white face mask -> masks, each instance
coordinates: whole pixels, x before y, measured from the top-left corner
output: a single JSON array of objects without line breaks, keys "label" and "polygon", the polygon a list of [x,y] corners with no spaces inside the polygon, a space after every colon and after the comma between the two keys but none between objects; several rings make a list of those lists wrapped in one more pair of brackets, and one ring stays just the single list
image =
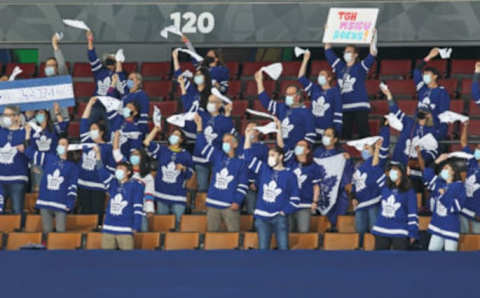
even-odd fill
[{"label": "white face mask", "polygon": [[325,146],[329,146],[331,143],[331,137],[327,136],[323,136],[322,139],[322,144]]},{"label": "white face mask", "polygon": [[325,76],[321,75],[319,75],[317,80],[320,86],[321,85],[325,85],[327,81]]},{"label": "white face mask", "polygon": [[216,104],[214,103],[210,103],[210,101],[207,105],[207,111],[211,113],[213,113],[217,111]]},{"label": "white face mask", "polygon": [[98,138],[99,136],[99,130],[98,130],[94,129],[96,130],[91,130],[90,132],[90,136],[92,140],[94,140]]},{"label": "white face mask", "polygon": [[2,116],[2,123],[4,127],[9,128],[12,124],[12,119],[13,118],[4,116],[3,118]]},{"label": "white face mask", "polygon": [[274,168],[277,164],[277,158],[274,156],[269,156],[267,162],[270,167]]},{"label": "white face mask", "polygon": [[345,62],[349,63],[350,62],[352,61],[353,57],[352,53],[350,52],[346,52],[348,53],[344,53],[344,58]]}]

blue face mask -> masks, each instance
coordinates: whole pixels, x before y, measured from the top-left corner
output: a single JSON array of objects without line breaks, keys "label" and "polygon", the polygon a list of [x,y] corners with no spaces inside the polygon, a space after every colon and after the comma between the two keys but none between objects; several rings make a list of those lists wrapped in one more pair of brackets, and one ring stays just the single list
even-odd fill
[{"label": "blue face mask", "polygon": [[130,108],[126,107],[124,107],[122,113],[124,118],[129,118],[131,114],[131,112]]},{"label": "blue face mask", "polygon": [[300,156],[298,155],[303,155],[304,151],[304,147],[302,146],[296,146],[295,149],[295,155]]},{"label": "blue face mask", "polygon": [[431,75],[429,74],[424,74],[423,76],[423,80],[426,85],[427,83],[427,85],[431,83]]},{"label": "blue face mask", "polygon": [[194,82],[196,85],[200,85],[204,84],[205,80],[203,75],[195,75],[194,78]]},{"label": "blue face mask", "polygon": [[120,181],[124,179],[125,175],[123,170],[119,169],[116,169],[115,174],[116,179]]},{"label": "blue face mask", "polygon": [[318,76],[318,81],[319,85],[325,85],[327,81],[325,76],[321,75]]},{"label": "blue face mask", "polygon": [[231,149],[231,147],[230,143],[223,142],[222,147],[222,148],[225,153],[229,153]]},{"label": "blue face mask", "polygon": [[474,153],[474,157],[476,160],[480,160],[480,149],[475,149]]},{"label": "blue face mask", "polygon": [[179,137],[176,135],[171,135],[168,140],[170,144],[170,145],[174,145],[178,143],[179,141]]},{"label": "blue face mask", "polygon": [[446,181],[447,181],[450,176],[448,170],[446,169],[442,169],[442,171],[440,173],[441,178]]},{"label": "blue face mask", "polygon": [[389,177],[392,182],[396,182],[398,180],[399,176],[398,171],[396,170],[390,170],[389,175]]},{"label": "blue face mask", "polygon": [[44,69],[45,74],[47,77],[54,76],[55,74],[55,68],[52,66],[46,66]]},{"label": "blue face mask", "polygon": [[36,114],[35,117],[35,121],[36,119],[37,123],[41,124],[42,123],[45,121],[45,115],[43,114]]},{"label": "blue face mask", "polygon": [[66,149],[65,146],[61,145],[58,145],[56,149],[58,155],[62,155],[65,154]]},{"label": "blue face mask", "polygon": [[131,164],[134,166],[139,164],[140,162],[140,157],[137,155],[131,155],[129,159]]},{"label": "blue face mask", "polygon": [[288,94],[285,98],[285,102],[287,106],[289,106],[293,105],[294,101],[294,97],[289,95]]},{"label": "blue face mask", "polygon": [[372,155],[369,150],[367,150],[365,149],[361,151],[361,155],[363,160],[365,160],[369,159]]},{"label": "blue face mask", "polygon": [[134,86],[135,85],[134,81],[129,79],[130,80],[127,80],[126,84],[129,89],[132,89]]}]

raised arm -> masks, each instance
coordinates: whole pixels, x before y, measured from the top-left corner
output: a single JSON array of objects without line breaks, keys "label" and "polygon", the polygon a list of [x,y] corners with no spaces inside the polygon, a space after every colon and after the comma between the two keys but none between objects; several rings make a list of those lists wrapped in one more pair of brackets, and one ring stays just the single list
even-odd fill
[{"label": "raised arm", "polygon": [[434,58],[439,54],[439,48],[435,47],[436,48],[432,48],[427,56],[425,56],[423,60],[417,62],[416,66],[414,70],[413,77],[417,92],[421,90],[424,86],[423,78],[422,73],[423,69],[427,62],[428,62]]},{"label": "raised arm", "polygon": [[370,44],[370,55],[376,57],[378,52],[377,45],[377,33],[378,33],[376,28],[374,28],[373,31],[373,36],[372,40]]},{"label": "raised arm", "polygon": [[463,123],[460,140],[460,145],[461,143],[462,148],[464,148],[468,146],[468,128],[469,122],[467,119],[467,121]]},{"label": "raised arm", "polygon": [[172,53],[172,57],[174,69],[175,72],[180,70],[180,64],[178,58],[178,50],[174,50]]},{"label": "raised arm", "polygon": [[274,119],[277,130],[278,130],[276,134],[276,141],[278,146],[283,149],[285,147],[282,135],[282,127],[281,123],[277,117],[274,118],[276,119]]},{"label": "raised arm", "polygon": [[155,137],[161,130],[161,127],[159,126],[154,126],[154,127],[146,137],[144,141],[143,142],[144,146],[148,148]]},{"label": "raised arm", "polygon": [[97,97],[91,97],[86,106],[81,118],[84,119],[89,119],[90,117],[91,112],[92,108],[97,101]]},{"label": "raised arm", "polygon": [[260,70],[255,73],[255,79],[257,86],[257,94],[259,94],[259,95],[265,91],[265,90],[263,82],[263,72]]},{"label": "raised arm", "polygon": [[65,60],[62,52],[58,44],[59,42],[57,34],[55,33],[52,37],[52,47],[54,51],[54,56],[57,62],[57,67],[59,76],[60,75],[66,75],[68,74],[68,70],[66,66]]},{"label": "raised arm", "polygon": [[380,158],[379,159],[380,153],[380,149],[382,146],[383,141],[382,139],[378,139],[375,144],[373,157],[372,162],[372,166],[377,166],[379,164]]},{"label": "raised arm", "polygon": [[306,74],[306,73],[308,62],[311,56],[311,54],[309,50],[308,50],[304,53],[303,58],[298,74],[298,78],[304,77]]}]

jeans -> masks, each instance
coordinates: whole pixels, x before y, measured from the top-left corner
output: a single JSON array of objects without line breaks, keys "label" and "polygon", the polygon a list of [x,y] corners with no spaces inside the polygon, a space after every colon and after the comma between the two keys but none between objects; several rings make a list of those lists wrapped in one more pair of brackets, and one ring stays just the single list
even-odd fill
[{"label": "jeans", "polygon": [[245,201],[247,212],[248,214],[253,215],[255,209],[256,203],[257,192],[253,191],[249,189],[246,194],[245,197]]},{"label": "jeans", "polygon": [[275,233],[277,244],[279,250],[288,250],[288,220],[287,216],[278,215],[268,220],[257,218],[255,220],[255,226],[258,234],[259,250],[269,250],[271,246],[271,242],[272,234]]},{"label": "jeans", "polygon": [[[466,217],[467,216],[460,215],[460,233],[467,234],[471,233],[474,234],[480,234],[480,222]],[[471,225],[471,230],[470,227],[470,223]]]},{"label": "jeans", "polygon": [[429,245],[428,248],[429,251],[441,251],[444,247],[445,251],[457,251],[458,245],[458,241],[456,241],[444,238],[437,235],[432,235],[430,239]]},{"label": "jeans", "polygon": [[147,216],[142,216],[141,231],[142,232],[148,232],[148,220]]},{"label": "jeans", "polygon": [[42,220],[43,233],[49,233],[53,231],[53,219],[55,218],[56,233],[57,232],[65,232],[66,230],[66,212],[62,211],[55,211],[50,209],[46,209],[42,208],[41,210],[40,208],[40,213]]},{"label": "jeans", "polygon": [[370,206],[368,207],[360,210],[356,210],[355,213],[355,226],[356,230],[360,235],[360,244],[359,242],[360,247],[363,247],[363,234],[369,232],[372,228],[377,218],[379,206]]},{"label": "jeans", "polygon": [[196,164],[195,166],[195,170],[197,175],[198,188],[198,192],[208,192],[210,173],[211,169],[209,166],[200,164]]},{"label": "jeans", "polygon": [[311,211],[309,208],[302,208],[304,209],[300,209],[293,213],[289,215],[289,222],[290,232],[294,232],[305,233],[309,232],[310,223]]},{"label": "jeans", "polygon": [[23,183],[6,183],[4,184],[3,185],[4,193],[4,197],[7,197],[12,200],[13,213],[17,214],[21,214],[23,211],[24,206],[25,190],[26,185]]},{"label": "jeans", "polygon": [[175,226],[178,231],[179,228],[182,215],[185,213],[186,206],[184,204],[176,203],[166,203],[162,201],[156,201],[157,203],[157,214],[164,215],[170,214],[174,214],[175,216]]}]

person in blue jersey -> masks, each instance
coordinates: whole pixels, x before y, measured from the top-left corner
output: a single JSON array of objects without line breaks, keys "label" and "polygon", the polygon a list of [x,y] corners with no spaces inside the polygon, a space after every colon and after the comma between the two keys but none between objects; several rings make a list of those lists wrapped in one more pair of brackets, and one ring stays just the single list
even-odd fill
[{"label": "person in blue jersey", "polygon": [[[206,56],[202,62],[197,61],[196,59],[192,57],[194,66],[199,67],[206,67],[209,71],[211,79],[211,85],[217,89],[224,94],[226,94],[228,90],[229,82],[229,71],[225,64],[223,60],[222,49],[211,49],[207,52]],[[189,50],[196,53],[196,51],[192,44],[184,34],[181,38]]]},{"label": "person in blue jersey", "polygon": [[[246,129],[250,129],[253,130],[250,141],[251,145],[250,149],[253,156],[263,161],[263,162],[267,162],[268,152],[269,148],[265,143],[261,141],[260,137],[260,133],[256,127],[258,126],[256,122],[252,121],[247,124]],[[257,185],[255,183],[255,175],[252,170],[248,170],[248,177],[249,187],[245,196],[244,206],[245,206],[247,213],[253,215],[255,208],[258,189]],[[245,137],[242,137],[239,145],[236,151],[236,155],[243,159],[245,158],[244,149]]]},{"label": "person in blue jersey", "polygon": [[234,154],[238,145],[238,141],[234,135],[228,133],[223,135],[222,140],[222,150],[217,149],[211,142],[208,142],[204,129],[203,118],[197,113],[194,120],[196,125],[198,135],[196,145],[200,149],[200,155],[212,165],[212,178],[208,190],[206,202],[207,208],[207,230],[210,232],[216,232],[220,231],[221,221],[224,222],[228,232],[238,232],[240,229],[240,208],[242,204],[248,188],[247,167],[245,161],[239,158]]},{"label": "person in blue jersey", "polygon": [[96,156],[95,151],[92,146],[95,144],[100,149],[104,166],[112,173],[115,171],[116,162],[113,157],[113,149],[112,144],[105,142],[106,130],[105,126],[102,121],[93,123],[89,120],[91,111],[97,101],[97,97],[92,97],[87,104],[80,121],[80,140],[82,145],[82,154],[80,164],[80,170],[78,182],[78,212],[81,214],[98,214],[102,219],[105,209],[105,190],[103,182],[101,181],[96,167]]},{"label": "person in blue jersey", "polygon": [[[266,163],[255,156],[251,149],[251,137],[254,130],[250,128],[245,131],[245,139],[244,150],[245,160],[249,170],[253,171],[256,177],[256,184],[258,187],[258,194],[254,214],[255,222],[255,226],[258,236],[259,249],[264,250],[270,249],[271,245],[272,234],[275,234],[278,248],[280,250],[288,250],[289,246],[288,236],[289,230],[289,223],[288,216],[296,211],[300,203],[300,193],[297,178],[293,172],[284,166],[284,154],[282,148],[277,145],[269,149]],[[277,122],[277,140],[282,139],[281,132],[282,128],[279,122]]]},{"label": "person in blue jersey", "polygon": [[154,198],[157,204],[157,214],[175,214],[176,229],[180,228],[181,216],[185,213],[187,201],[187,193],[186,184],[193,174],[193,163],[191,154],[184,148],[185,136],[180,129],[176,128],[170,134],[168,138],[168,146],[159,144],[158,142],[153,142],[154,138],[161,130],[160,126],[155,126],[143,142],[150,156],[157,161],[157,170],[155,178],[155,187]]},{"label": "person in blue jersey", "polygon": [[261,103],[268,112],[274,115],[281,121],[282,127],[282,135],[284,142],[285,161],[288,161],[292,158],[294,158],[294,149],[298,141],[303,140],[304,139],[313,144],[315,141],[316,136],[313,116],[310,110],[303,106],[301,92],[296,85],[288,86],[285,91],[285,101],[283,102],[276,101],[271,99],[265,90],[263,82],[263,71],[257,71],[255,74],[255,78],[257,86],[258,97]]},{"label": "person in blue jersey", "polygon": [[[381,191],[380,210],[375,224],[372,229],[372,233],[375,237],[375,250],[387,250],[391,249],[398,250],[407,250],[412,243],[418,238],[418,225],[417,202],[416,195],[410,184],[405,168],[401,165],[390,163],[386,172],[387,177],[386,182]],[[374,153],[379,155],[379,150]]]},{"label": "person in blue jersey", "polygon": [[371,43],[369,55],[363,60],[359,61],[359,52],[357,47],[353,45],[347,45],[344,50],[343,61],[337,56],[332,48],[331,44],[325,44],[325,56],[327,61],[335,72],[340,90],[342,99],[343,117],[343,139],[352,139],[354,127],[357,127],[357,131],[359,138],[370,136],[368,121],[368,117],[370,106],[365,83],[369,70],[373,65],[378,52],[376,45],[376,31]]},{"label": "person in blue jersey", "polygon": [[[346,214],[349,204],[349,196],[352,190],[352,178],[354,170],[354,166],[350,154],[340,149],[338,145],[339,139],[334,128],[327,128],[324,132],[321,140],[322,142],[320,146],[315,149],[314,154],[314,161],[318,164],[323,159],[331,157],[342,153],[346,161],[340,181],[338,193],[335,204],[326,214],[331,224],[331,230],[336,231],[337,216]],[[320,190],[324,189],[328,189],[332,186],[326,182],[320,181]],[[325,202],[325,200],[322,201],[322,195],[320,203]]]},{"label": "person in blue jersey", "polygon": [[[352,178],[353,185],[352,192],[353,197],[352,202],[355,212],[355,229],[360,235],[360,247],[363,247],[363,237],[364,233],[370,232],[377,218],[381,195],[380,197],[381,190],[385,183],[386,177],[384,171],[385,164],[389,151],[389,130],[388,123],[382,129],[380,134],[381,138],[372,146],[366,145],[361,153],[363,162],[356,168]],[[375,151],[379,151],[378,155]]]},{"label": "person in blue jersey", "polygon": [[317,138],[321,138],[326,128],[334,127],[338,135],[341,135],[343,123],[342,98],[338,86],[333,86],[334,80],[333,74],[327,69],[322,70],[318,73],[317,82],[315,83],[309,80],[306,76],[307,65],[311,55],[310,51],[304,52],[303,60],[298,75],[298,80],[302,85],[304,90],[310,98],[312,106],[311,109],[315,122],[315,131],[317,135]]},{"label": "person in blue jersey", "polygon": [[[431,112],[434,119],[438,121],[438,115],[450,109],[450,97],[448,91],[442,86],[439,83],[441,76],[440,72],[435,68],[431,67],[425,67],[426,63],[438,56],[439,52],[439,48],[433,48],[425,58],[417,63],[416,67],[413,73],[413,79],[416,86],[418,101],[418,108],[426,106]],[[440,125],[444,126],[443,133],[440,137],[441,139],[445,138],[448,128],[446,123],[441,123]]]},{"label": "person in blue jersey", "polygon": [[[126,94],[120,98],[124,107],[131,102],[135,102],[139,107],[139,116],[135,124],[140,127],[143,134],[147,134],[148,130],[149,104],[149,97],[143,89],[143,78],[141,74],[137,72],[129,73],[126,83],[126,87],[122,93]],[[118,80],[118,76],[116,76],[114,80]]]},{"label": "person in blue jersey", "polygon": [[102,180],[110,198],[108,203],[102,228],[102,233],[101,248],[107,250],[113,250],[118,248],[121,250],[132,250],[134,247],[134,242],[133,233],[141,230],[142,222],[144,215],[143,208],[144,192],[145,186],[139,181],[132,178],[133,172],[131,164],[124,162],[117,164],[114,176],[103,166],[101,152],[98,146],[94,146],[97,161],[96,166],[101,180]]},{"label": "person in blue jersey", "polygon": [[[42,219],[43,233],[48,233],[53,231],[53,220],[55,217],[56,232],[66,232],[66,214],[73,210],[77,196],[77,182],[79,174],[79,167],[73,160],[73,153],[68,151],[69,143],[68,138],[60,138],[55,153],[45,152],[38,151],[35,147],[31,145],[25,150],[25,154],[32,164],[42,167],[43,171],[38,198],[36,202],[35,208],[39,209]],[[26,130],[31,130],[28,125]],[[27,137],[30,133],[31,132],[27,132]]]},{"label": "person in blue jersey", "polygon": [[460,233],[470,234],[468,233],[476,234],[480,234],[480,159],[480,144],[475,145],[475,149],[472,151],[468,145],[468,129],[469,123],[468,121],[463,124],[460,140],[462,151],[473,155],[474,156],[466,161],[467,169],[466,178],[464,182],[466,193],[466,199],[462,207],[460,218]]},{"label": "person in blue jersey", "polygon": [[[444,153],[437,158],[434,164],[442,169],[437,176],[433,168],[425,166],[421,157],[419,159],[421,167],[423,170],[423,178],[425,186],[430,191],[430,209],[432,213],[432,217],[428,227],[428,231],[431,235],[428,250],[431,251],[457,251],[460,234],[460,222],[459,218],[462,207],[466,199],[466,193],[465,186],[461,181],[459,169],[455,166],[454,161],[448,160],[448,154]],[[418,147],[416,151],[421,151]]]},{"label": "person in blue jersey", "polygon": [[480,87],[479,83],[480,75],[480,62],[477,62],[475,63],[474,74],[472,78],[471,93],[472,100],[478,105],[480,105]]},{"label": "person in blue jersey", "polygon": [[23,212],[24,200],[26,185],[28,182],[28,160],[23,153],[26,136],[26,131],[21,125],[21,121],[20,110],[18,106],[6,106],[1,117],[0,134],[0,183],[3,187],[5,197],[11,200],[14,214],[19,214]]},{"label": "person in blue jersey", "polygon": [[[36,126],[40,128],[39,130],[34,132],[31,137],[32,143],[36,150],[43,152],[47,152],[54,153],[59,137],[66,132],[69,122],[64,120],[60,107],[56,102],[53,109],[56,121],[52,122],[49,111],[45,110],[32,111],[34,114],[34,119]],[[30,180],[32,192],[38,192],[40,183],[40,179],[42,175],[41,167],[33,166],[31,168],[31,180]]]}]

